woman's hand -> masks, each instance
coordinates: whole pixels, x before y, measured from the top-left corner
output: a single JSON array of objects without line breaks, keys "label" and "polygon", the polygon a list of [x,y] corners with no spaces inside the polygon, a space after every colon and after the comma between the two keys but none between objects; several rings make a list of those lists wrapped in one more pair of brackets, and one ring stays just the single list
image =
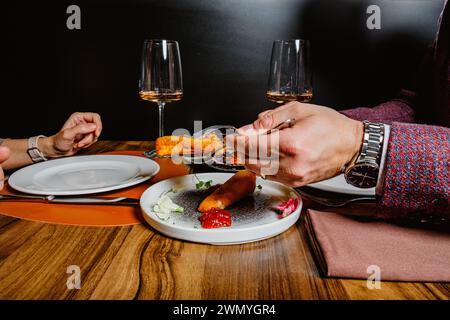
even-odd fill
[{"label": "woman's hand", "polygon": [[[290,118],[295,118],[294,126],[279,131],[278,147],[273,142],[269,149],[278,156],[270,161],[277,161],[278,171],[266,177],[292,186],[300,186],[332,177],[340,173],[342,168],[352,160],[359,152],[363,138],[363,123],[351,119],[330,108],[315,105],[296,102],[291,102],[273,110],[269,110],[260,114],[255,122],[239,129],[240,133],[247,136],[246,143],[249,144],[246,148],[247,157],[246,166],[248,170],[264,175],[263,168],[268,166],[267,162],[259,159],[256,164],[250,164],[248,150],[256,150],[265,146],[258,145],[260,140],[255,134],[265,131]],[[269,164],[272,168],[274,164]]]},{"label": "woman's hand", "polygon": [[9,148],[0,146],[0,190],[3,189],[4,183],[4,175],[3,170],[1,164],[8,159],[10,155],[10,151]]},{"label": "woman's hand", "polygon": [[46,157],[55,158],[65,156],[71,156],[83,148],[87,148],[97,141],[102,131],[102,124],[99,113],[80,113],[78,112],[71,115],[58,133],[47,138],[43,138],[39,140],[40,149]]}]

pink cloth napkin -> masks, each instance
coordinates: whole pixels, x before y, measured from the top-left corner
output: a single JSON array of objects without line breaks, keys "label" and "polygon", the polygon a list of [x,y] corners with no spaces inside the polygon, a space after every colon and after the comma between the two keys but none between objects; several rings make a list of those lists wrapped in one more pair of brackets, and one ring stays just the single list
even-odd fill
[{"label": "pink cloth napkin", "polygon": [[312,247],[322,271],[326,276],[363,279],[367,279],[373,271],[373,266],[368,270],[369,265],[379,267],[381,280],[433,282],[450,282],[450,233],[433,230],[410,228],[384,222],[364,220],[336,213],[307,210],[305,217],[306,227]]}]

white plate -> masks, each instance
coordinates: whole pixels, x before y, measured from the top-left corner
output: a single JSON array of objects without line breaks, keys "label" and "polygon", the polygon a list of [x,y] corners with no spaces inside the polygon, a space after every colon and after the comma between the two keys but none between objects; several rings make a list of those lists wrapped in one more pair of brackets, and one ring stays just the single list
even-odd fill
[{"label": "white plate", "polygon": [[159,165],[152,160],[142,157],[122,155],[93,155],[91,156],[78,156],[59,159],[38,163],[21,169],[13,173],[9,179],[9,185],[16,190],[27,193],[43,195],[77,195],[104,192],[132,186],[138,184],[151,178],[159,172]]},{"label": "white plate", "polygon": [[[160,232],[170,237],[195,242],[222,245],[237,244],[251,242],[269,238],[280,234],[296,223],[300,216],[302,204],[300,195],[293,189],[276,182],[268,181],[258,178],[256,183],[262,186],[262,191],[256,191],[252,197],[246,198],[227,209],[232,213],[232,227],[209,229],[203,229],[198,218],[200,214],[196,209],[201,200],[207,195],[207,191],[197,191],[195,185],[198,181],[194,175],[173,178],[156,183],[147,189],[141,197],[140,203],[145,220],[154,228]],[[172,213],[168,220],[162,220],[152,210],[160,195],[173,188],[177,189],[177,193],[170,193],[170,197],[175,203],[184,207],[184,214]],[[291,196],[298,197],[300,204],[296,211],[282,219],[272,208],[281,201],[287,200]],[[212,180],[213,184],[223,183],[231,177],[231,173],[204,173],[195,175],[201,180],[205,181]]]},{"label": "white plate", "polygon": [[371,188],[365,189],[361,188],[357,188],[347,183],[343,174],[342,174],[335,177],[315,183],[307,185],[310,187],[326,191],[353,195],[370,196],[375,196],[375,188]]}]

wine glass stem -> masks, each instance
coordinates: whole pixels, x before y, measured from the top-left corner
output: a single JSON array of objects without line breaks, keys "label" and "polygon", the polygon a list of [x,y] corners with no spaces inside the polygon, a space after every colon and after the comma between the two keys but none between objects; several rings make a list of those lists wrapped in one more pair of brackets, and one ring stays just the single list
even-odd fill
[{"label": "wine glass stem", "polygon": [[164,112],[165,102],[158,102],[159,112],[159,137],[165,136],[164,135]]}]

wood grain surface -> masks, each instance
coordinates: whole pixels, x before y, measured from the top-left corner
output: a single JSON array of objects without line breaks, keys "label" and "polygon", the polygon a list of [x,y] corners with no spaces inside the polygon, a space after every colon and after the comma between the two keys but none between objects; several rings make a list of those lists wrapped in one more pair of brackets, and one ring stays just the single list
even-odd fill
[{"label": "wood grain surface", "polygon": [[[369,290],[363,280],[334,279],[321,277],[310,250],[302,221],[284,233],[271,239],[243,245],[227,246],[215,246],[190,243],[167,238],[145,225],[121,227],[79,227],[47,224],[16,219],[0,215],[0,299],[225,299],[450,299],[450,283],[418,283],[382,282],[381,289]],[[151,147],[151,143],[131,141],[122,142],[101,141],[91,148],[89,153],[117,150],[145,150]],[[78,265],[81,270],[81,289],[69,290],[66,285],[68,276],[67,267],[71,265]]]}]

